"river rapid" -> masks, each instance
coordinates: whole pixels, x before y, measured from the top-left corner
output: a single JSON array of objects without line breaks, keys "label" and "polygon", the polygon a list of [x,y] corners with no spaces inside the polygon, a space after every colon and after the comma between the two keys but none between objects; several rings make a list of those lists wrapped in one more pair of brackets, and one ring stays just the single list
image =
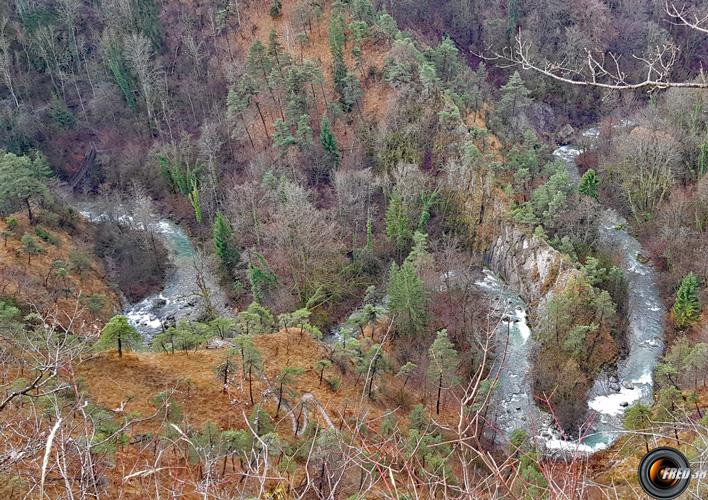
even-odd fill
[{"label": "river rapid", "polygon": [[[145,298],[137,303],[124,303],[122,312],[147,341],[162,331],[164,327],[181,320],[199,320],[203,313],[202,300],[198,295],[197,278],[197,268],[200,264],[196,250],[190,238],[181,227],[170,220],[154,215],[156,222],[147,228],[154,232],[168,251],[171,267],[166,277],[162,290]],[[144,229],[133,217],[129,208],[121,207],[110,215],[101,210],[97,204],[89,202],[72,202],[73,206],[89,221],[96,222],[110,220],[139,229]],[[217,311],[226,312],[226,298],[211,269],[204,263],[203,277],[211,293],[210,300]]]},{"label": "river rapid", "polygon": [[[653,372],[663,352],[663,321],[665,310],[660,299],[654,269],[641,261],[641,244],[626,231],[627,223],[613,209],[605,209],[602,214],[598,238],[598,248],[619,258],[618,266],[623,270],[628,287],[629,318],[628,337],[629,352],[627,357],[619,362],[616,373],[603,373],[598,377],[588,397],[589,425],[579,431],[580,439],[566,439],[551,425],[551,416],[540,410],[533,399],[531,372],[531,356],[535,343],[527,316],[527,306],[519,295],[489,270],[485,270],[482,278],[475,282],[476,287],[489,297],[491,308],[501,320],[496,328],[497,358],[491,371],[497,382],[493,398],[493,417],[494,435],[498,442],[506,442],[514,429],[524,429],[549,454],[589,454],[609,447],[623,431],[622,418],[627,407],[637,402],[651,403],[653,398]],[[150,226],[168,250],[172,266],[162,290],[134,304],[125,304],[123,313],[147,341],[168,325],[180,320],[197,320],[203,314],[196,288],[197,272],[195,266],[197,253],[191,240],[181,227],[168,219],[155,216],[156,222]],[[576,159],[581,152],[578,146],[566,145],[556,149],[552,156],[565,163],[571,179],[576,183],[580,180]],[[98,222],[110,218],[93,202],[72,202],[73,206],[89,221]],[[204,274],[207,285],[212,292],[211,299],[217,310],[226,311],[226,297],[208,268]],[[122,209],[109,217],[120,223],[137,227],[129,209]],[[581,133],[581,140],[585,143],[594,141],[600,134],[596,127]],[[335,334],[329,340],[336,341],[340,336]]]},{"label": "river rapid", "polygon": [[[497,330],[497,350],[499,354],[493,370],[499,381],[494,396],[495,418],[493,423],[496,428],[499,442],[504,442],[516,428],[524,429],[549,455],[590,454],[609,447],[623,431],[623,418],[626,408],[638,402],[649,404],[653,401],[653,372],[664,350],[663,325],[665,310],[659,295],[655,272],[651,265],[643,262],[641,244],[626,230],[627,222],[612,209],[603,209],[599,227],[597,248],[618,258],[617,264],[622,270],[628,286],[628,356],[618,362],[616,373],[602,373],[597,379],[588,396],[588,421],[579,431],[577,439],[568,439],[551,425],[551,416],[539,409],[533,399],[530,358],[535,344],[526,317],[526,306],[520,296],[489,271],[477,285],[494,299],[492,308],[503,318]],[[552,155],[565,164],[571,179],[577,184],[581,178],[575,161],[581,153],[581,148],[566,144],[556,149]],[[598,128],[591,128],[581,134],[581,141],[592,143],[599,135]],[[631,123],[622,123],[626,128]]]}]

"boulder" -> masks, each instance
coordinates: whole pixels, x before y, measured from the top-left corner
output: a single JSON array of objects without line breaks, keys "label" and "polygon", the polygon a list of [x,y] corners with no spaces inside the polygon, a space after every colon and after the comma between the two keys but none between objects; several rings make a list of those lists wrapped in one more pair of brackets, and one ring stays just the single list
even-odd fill
[{"label": "boulder", "polygon": [[576,132],[574,128],[569,124],[567,124],[562,127],[556,132],[556,138],[557,142],[561,145],[566,145],[572,142],[575,136]]}]

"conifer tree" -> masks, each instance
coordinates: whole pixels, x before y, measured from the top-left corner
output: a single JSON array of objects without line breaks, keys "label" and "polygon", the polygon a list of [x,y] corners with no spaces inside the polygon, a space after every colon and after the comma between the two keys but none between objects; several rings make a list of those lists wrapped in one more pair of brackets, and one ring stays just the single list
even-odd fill
[{"label": "conifer tree", "polygon": [[429,380],[437,385],[437,392],[436,413],[440,414],[440,407],[441,393],[446,379],[448,387],[454,378],[454,375],[459,363],[458,354],[452,343],[448,338],[447,330],[444,329],[437,332],[436,338],[430,347],[428,352],[429,358],[429,365],[427,375]]},{"label": "conifer tree", "polygon": [[31,259],[33,255],[37,255],[43,252],[42,248],[37,241],[33,236],[28,234],[24,234],[21,239],[22,246],[23,250],[28,256],[27,265],[31,265]]},{"label": "conifer tree", "polygon": [[216,253],[220,260],[222,268],[226,273],[231,273],[240,260],[240,254],[233,241],[233,232],[230,224],[226,219],[221,212],[217,212],[213,225],[213,239]]},{"label": "conifer tree", "polygon": [[320,142],[325,154],[325,161],[330,172],[337,169],[339,167],[341,159],[341,154],[337,145],[336,137],[331,129],[329,119],[324,115],[321,122],[320,138]]},{"label": "conifer tree", "polygon": [[313,142],[313,131],[310,125],[310,118],[308,114],[303,114],[298,121],[296,133],[296,138],[298,149],[302,152],[309,150],[312,146]]},{"label": "conifer tree", "polygon": [[386,236],[391,240],[394,245],[396,253],[396,260],[400,261],[407,249],[413,235],[412,224],[407,212],[402,197],[397,189],[391,194],[385,215],[385,222]]},{"label": "conifer tree", "polygon": [[678,329],[683,330],[694,324],[700,319],[701,307],[699,299],[699,285],[698,278],[692,273],[690,273],[683,278],[676,295],[676,299],[672,310],[675,325]]},{"label": "conifer tree", "polygon": [[628,430],[635,431],[641,433],[645,444],[646,452],[649,453],[649,445],[646,433],[651,427],[652,423],[652,416],[650,407],[641,403],[637,403],[625,411],[624,422],[624,428]]},{"label": "conifer tree", "polygon": [[254,375],[262,370],[262,356],[260,352],[253,343],[251,339],[248,339],[251,341],[241,343],[242,367],[249,384],[249,394],[251,405],[254,405],[253,390],[252,384]]},{"label": "conifer tree", "polygon": [[515,71],[504,86],[500,90],[501,94],[501,98],[498,105],[502,110],[507,111],[512,115],[528,106],[531,102],[529,95],[529,91],[526,87],[518,71]]},{"label": "conifer tree", "polygon": [[244,113],[250,105],[251,99],[251,94],[240,91],[236,86],[229,89],[227,96],[227,111],[230,118],[236,115],[238,115],[243,125],[243,127],[249,139],[251,146],[255,151],[255,145],[247,124]]},{"label": "conifer tree", "polygon": [[426,310],[427,298],[422,280],[417,274],[413,265],[410,261],[406,261],[399,268],[394,261],[391,266],[387,290],[389,297],[389,310],[395,318],[397,333],[412,337],[422,333],[427,322]]},{"label": "conifer tree", "polygon": [[138,331],[132,326],[128,322],[127,318],[122,315],[117,315],[112,318],[105,326],[101,332],[99,343],[97,344],[99,348],[105,348],[115,343],[120,358],[125,347],[134,348],[141,343],[141,337]]},{"label": "conifer tree", "polygon": [[31,204],[31,199],[45,199],[49,193],[45,181],[51,176],[51,171],[44,157],[40,155],[28,156],[18,156],[0,149],[0,210],[7,209],[11,210],[16,208],[16,205],[23,204],[27,210],[29,222],[34,225],[34,216]]},{"label": "conifer tree", "polygon": [[282,4],[281,0],[271,0],[270,9],[270,13],[271,17],[276,18],[281,16],[282,12]]},{"label": "conifer tree", "polygon": [[279,411],[283,400],[284,391],[291,391],[296,381],[296,378],[304,373],[304,369],[296,367],[284,367],[277,376],[275,382],[278,387],[278,402],[276,410],[275,417],[277,419],[279,415]]},{"label": "conifer tree", "polygon": [[314,367],[317,373],[319,373],[319,386],[322,383],[325,370],[333,364],[329,359],[324,358],[317,361]]},{"label": "conifer tree", "polygon": [[236,351],[233,349],[229,349],[225,356],[220,364],[216,366],[215,371],[218,378],[222,380],[223,384],[223,391],[226,392],[230,376],[236,371],[237,365],[233,358]]},{"label": "conifer tree", "polygon": [[597,199],[598,197],[598,190],[599,180],[596,173],[593,169],[588,169],[582,177],[578,189],[578,193]]}]

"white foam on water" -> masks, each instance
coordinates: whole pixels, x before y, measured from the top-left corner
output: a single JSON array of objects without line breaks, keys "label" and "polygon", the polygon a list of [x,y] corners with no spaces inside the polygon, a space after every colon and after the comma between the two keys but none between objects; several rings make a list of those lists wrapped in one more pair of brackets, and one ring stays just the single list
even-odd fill
[{"label": "white foam on water", "polygon": [[519,332],[524,342],[527,342],[530,337],[531,333],[527,318],[527,312],[521,308],[517,308],[515,317],[519,320],[517,324],[518,326]]},{"label": "white foam on water", "polygon": [[652,385],[653,381],[651,372],[646,372],[639,377],[630,381],[632,385],[631,389],[622,386],[619,392],[606,395],[597,396],[588,402],[588,407],[601,414],[616,416],[622,415],[631,404],[641,399],[644,394],[640,385]]},{"label": "white foam on water", "polygon": [[493,274],[488,270],[486,269],[483,271],[484,279],[475,281],[475,285],[486,289],[494,291],[499,291],[503,285],[499,279]]},{"label": "white foam on water", "polygon": [[582,132],[581,135],[584,137],[594,138],[598,138],[600,134],[600,131],[598,127],[592,127]]},{"label": "white foam on water", "polygon": [[544,441],[546,448],[554,450],[558,450],[576,453],[591,454],[605,449],[609,446],[604,442],[600,442],[593,446],[588,445],[578,441],[571,441],[560,439],[549,439]]}]

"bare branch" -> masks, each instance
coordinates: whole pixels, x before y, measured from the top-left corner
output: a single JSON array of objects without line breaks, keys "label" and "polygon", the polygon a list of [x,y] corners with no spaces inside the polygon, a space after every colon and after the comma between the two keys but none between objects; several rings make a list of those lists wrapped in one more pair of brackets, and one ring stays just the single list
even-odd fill
[{"label": "bare branch", "polygon": [[[626,90],[680,88],[708,88],[708,82],[703,72],[696,81],[676,82],[670,80],[670,72],[676,60],[679,49],[673,43],[667,43],[662,46],[657,46],[654,53],[649,57],[632,56],[637,60],[642,62],[645,67],[646,77],[641,81],[630,82],[621,67],[619,56],[611,52],[598,55],[586,48],[586,62],[583,68],[567,67],[564,62],[538,61],[531,56],[531,44],[523,38],[520,29],[515,38],[514,46],[492,56],[476,55],[488,61],[507,63],[507,66],[520,66],[525,70],[531,70],[561,82],[575,86],[594,87],[612,90]],[[696,20],[699,24],[707,19]]]},{"label": "bare branch", "polygon": [[680,10],[672,3],[670,5],[668,1],[665,4],[665,12],[671,17],[679,21],[671,23],[675,25],[685,26],[702,33],[708,34],[708,14],[702,18],[698,18],[696,15],[692,15],[693,19],[689,19],[684,5]]}]

